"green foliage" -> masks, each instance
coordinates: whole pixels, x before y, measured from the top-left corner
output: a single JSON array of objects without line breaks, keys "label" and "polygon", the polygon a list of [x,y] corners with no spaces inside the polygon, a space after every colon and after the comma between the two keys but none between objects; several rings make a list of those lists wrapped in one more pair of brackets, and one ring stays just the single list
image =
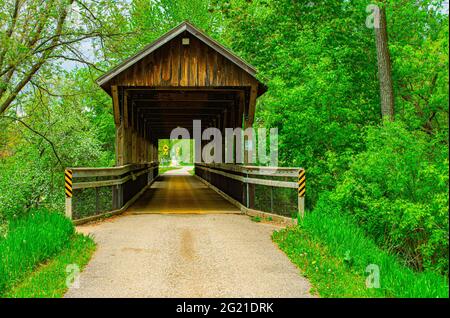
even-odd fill
[{"label": "green foliage", "polygon": [[[279,1],[245,1],[235,0],[218,6],[217,10],[223,12],[227,28],[223,35],[235,50],[258,68],[260,78],[268,84],[269,90],[259,101],[256,122],[262,126],[279,128],[280,137],[279,150],[281,165],[306,167],[308,177],[308,194],[307,207],[313,208],[321,192],[333,189],[352,161],[353,156],[365,148],[363,130],[366,125],[373,125],[380,122],[380,111],[375,47],[373,30],[365,26],[367,2],[344,2],[317,1],[312,5],[308,2],[283,0]],[[448,134],[448,15],[441,13],[442,1],[420,1],[414,2],[390,1],[387,8],[394,81],[396,91],[397,117],[405,119],[409,129],[418,129],[434,133]]]},{"label": "green foliage", "polygon": [[380,246],[398,253],[415,269],[434,269],[443,273],[448,273],[448,238],[449,232],[448,221],[449,176],[448,147],[442,139],[433,138],[422,132],[409,132],[402,124],[398,123],[387,123],[382,127],[369,127],[366,140],[367,150],[357,155],[350,168],[332,194],[333,203],[340,211],[354,215],[360,225]]},{"label": "green foliage", "polygon": [[10,221],[8,233],[5,238],[0,239],[0,295],[9,288],[16,284],[41,263],[49,259],[54,256],[63,249],[67,247],[74,232],[74,228],[70,220],[60,214],[50,212],[44,209],[31,211],[25,216]]},{"label": "green foliage", "polygon": [[[100,72],[130,56],[183,20],[189,20],[258,68],[258,77],[270,88],[258,101],[255,126],[279,128],[279,165],[305,167],[307,174],[306,206],[317,219],[310,218],[299,233],[286,232],[287,251],[298,244],[309,251],[307,255],[328,255],[322,259],[312,260],[339,273],[334,281],[337,287],[332,287],[324,274],[320,277],[331,293],[319,287],[322,295],[375,295],[360,287],[361,271],[369,259],[369,250],[374,248],[379,262],[398,268],[389,272],[388,289],[377,295],[390,296],[443,295],[440,284],[430,271],[448,274],[448,16],[442,11],[444,0],[388,1],[386,7],[395,98],[395,124],[381,123],[374,31],[365,26],[367,1],[216,0],[95,1],[80,9],[82,23],[74,24],[73,16],[69,16],[59,40],[68,42],[48,51],[55,55],[29,54],[40,44],[51,45],[58,8],[51,3],[48,13],[35,1],[31,1],[28,12],[34,16],[30,23],[21,12],[16,29],[26,30],[53,16],[43,30],[42,41],[26,47],[21,43],[32,43],[33,32],[15,32],[9,37],[5,27],[0,33],[0,67],[4,75],[0,76],[0,104],[8,105],[7,118],[0,118],[0,236],[8,232],[8,221],[26,215],[36,207],[63,208],[63,168],[73,166],[110,166],[115,164],[114,143],[115,131],[110,97],[95,84],[94,79]],[[91,42],[93,54],[97,61],[86,67],[66,71],[59,61],[83,59],[76,44],[80,35],[97,40]],[[45,62],[16,97],[13,90],[33,65],[43,57]],[[396,283],[395,275],[402,277],[406,270],[380,251],[380,247],[414,269],[424,271],[423,275],[409,272]],[[0,20],[11,26],[12,2],[2,1]],[[350,218],[353,223],[340,231],[340,218]],[[359,268],[356,274],[340,267],[343,261],[349,269]],[[9,78],[8,67],[12,65],[16,69]],[[407,284],[408,290],[400,291],[400,283]],[[287,253],[305,266],[299,259],[296,253]],[[11,96],[15,97],[11,104],[3,102]],[[436,293],[431,292],[434,282],[438,287]],[[319,243],[321,225],[325,230]],[[411,284],[413,278],[424,284]],[[160,159],[170,161],[169,154]],[[161,140],[160,147],[170,142]],[[359,246],[356,253],[351,244]],[[358,233],[352,241],[349,235]]]},{"label": "green foliage", "polygon": [[67,277],[66,269],[68,265],[76,264],[81,271],[88,262],[95,249],[95,244],[92,238],[79,234],[75,234],[66,248],[65,248],[55,257],[45,264],[40,266],[36,270],[26,277],[18,284],[5,293],[4,297],[11,298],[59,298],[63,296],[67,289],[66,281]]},{"label": "green foliage", "polygon": [[313,4],[299,1],[251,1],[236,0],[225,4],[217,4],[217,8],[225,17],[226,31],[223,35],[235,50],[258,68],[260,78],[268,84],[269,90],[258,102],[256,125],[279,128],[279,165],[305,167],[307,174],[306,206],[312,211],[322,194],[332,190],[334,203],[342,213],[353,214],[361,228],[381,247],[400,255],[408,265],[417,270],[429,269],[448,274],[448,14],[443,13],[441,1],[389,1],[386,5],[396,106],[396,119],[405,123],[376,128],[381,123],[374,32],[365,26],[367,3],[359,1],[347,2],[318,1]]},{"label": "green foliage", "polygon": [[[15,116],[0,119],[0,123],[4,125],[7,137],[0,146],[0,222],[13,216],[26,213],[29,208],[43,205],[54,210],[63,210],[64,204],[64,181],[63,172],[66,167],[87,166],[111,166],[114,161],[114,122],[110,113],[110,102],[98,92],[87,93],[93,84],[78,84],[87,81],[85,72],[80,71],[70,75],[79,79],[77,80],[67,76],[65,82],[55,81],[54,85],[63,93],[69,94],[63,99],[56,99],[43,96],[38,92],[27,97],[29,101],[24,104],[22,111],[30,114],[21,120],[39,134],[32,131],[21,123],[13,120]],[[79,93],[72,96],[73,89],[70,85],[75,85]],[[44,140],[41,135],[45,136],[49,140]]]},{"label": "green foliage", "polygon": [[239,3],[230,14],[233,22],[229,25],[233,48],[258,67],[260,77],[267,82],[269,90],[259,101],[256,120],[259,125],[279,128],[279,157],[280,165],[289,166],[300,166],[306,168],[308,181],[308,208],[314,206],[320,192],[334,188],[337,179],[347,168],[353,154],[363,149],[361,130],[364,125],[378,122],[380,117],[378,102],[378,84],[376,80],[376,56],[371,32],[361,21],[365,20],[365,6],[358,4],[343,7],[340,3],[326,1],[314,7],[305,2],[285,1],[258,1],[251,3]]},{"label": "green foliage", "polygon": [[406,2],[395,1],[394,5],[388,6],[389,13],[393,18],[388,20],[390,36],[390,47],[393,65],[393,73],[396,95],[396,106],[397,118],[402,118],[409,128],[423,130],[429,133],[436,131],[448,134],[448,102],[449,94],[448,71],[449,67],[448,42],[449,37],[448,28],[448,14],[441,14],[442,1],[426,1]]},{"label": "green foliage", "polygon": [[213,37],[220,38],[220,33],[223,29],[223,21],[221,15],[213,10],[212,3],[216,1],[206,0],[160,0],[156,2],[145,0],[135,0],[130,2],[129,6],[124,4],[129,14],[129,20],[125,23],[116,26],[123,32],[127,34],[127,40],[120,43],[116,41],[106,41],[106,49],[103,53],[107,56],[107,60],[113,64],[119,63],[126,58],[134,54],[166,32],[186,20],[190,21]]},{"label": "green foliage", "polygon": [[[428,270],[419,273],[406,266],[395,256],[379,248],[373,239],[365,235],[364,231],[348,216],[335,209],[334,202],[322,197],[313,213],[308,213],[298,226],[279,231],[273,233],[273,239],[280,247],[301,270],[303,275],[307,277],[321,297],[418,297],[431,298],[440,297],[445,298],[449,296],[448,278]],[[366,288],[366,281],[368,274],[366,270],[370,264],[378,265],[380,277],[380,288]]]}]

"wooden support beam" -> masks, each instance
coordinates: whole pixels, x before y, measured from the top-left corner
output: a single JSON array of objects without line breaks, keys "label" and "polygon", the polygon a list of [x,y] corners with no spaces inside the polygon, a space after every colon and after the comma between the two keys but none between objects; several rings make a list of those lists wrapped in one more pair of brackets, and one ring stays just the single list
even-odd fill
[{"label": "wooden support beam", "polygon": [[238,127],[243,128],[242,125],[245,109],[245,100],[246,102],[245,94],[246,96],[245,92],[241,92],[238,99],[238,103],[237,112],[235,112],[235,127]]},{"label": "wooden support beam", "polygon": [[122,124],[117,127],[116,128],[116,166],[120,166],[124,165],[124,159],[123,155],[124,151],[124,128]]},{"label": "wooden support beam", "polygon": [[116,126],[120,125],[120,109],[118,91],[118,87],[114,85],[112,86],[111,87],[112,98],[113,104],[113,109],[114,119]]},{"label": "wooden support beam", "polygon": [[197,112],[200,110],[208,111],[209,110],[217,111],[221,111],[227,107],[206,106],[208,107],[188,107],[180,105],[176,106],[152,106],[140,104],[135,104],[137,108],[139,108],[141,112],[142,111],[162,111],[166,110],[169,111],[178,110],[182,112],[188,111],[189,112]]},{"label": "wooden support beam", "polygon": [[[244,114],[244,129],[251,128],[253,124],[254,120],[254,115],[256,106],[257,90],[257,86],[252,86],[250,93],[247,114]],[[246,187],[247,197],[247,207],[251,209],[255,208],[255,185],[253,184],[247,183]],[[244,145],[244,164],[250,164],[250,153]],[[256,145],[252,142],[251,146],[253,153],[256,149]]]},{"label": "wooden support beam", "polygon": [[222,117],[221,127],[222,137],[222,163],[225,163],[226,155],[226,150],[227,152],[226,146],[225,129],[228,128],[228,112],[229,111],[225,110]]},{"label": "wooden support beam", "polygon": [[175,104],[173,105],[182,104],[180,105],[188,104],[201,105],[222,104],[228,104],[233,103],[233,99],[219,100],[198,100],[192,99],[170,100],[159,100],[140,98],[135,98],[132,100],[138,103],[146,103],[146,104],[158,106],[159,105],[168,105]]},{"label": "wooden support beam", "polygon": [[124,116],[123,117],[124,123],[124,127],[127,128],[128,128],[129,124],[128,111],[128,93],[125,89],[123,100],[123,108],[124,108],[123,112]]},{"label": "wooden support beam", "polygon": [[255,111],[256,107],[257,91],[257,86],[253,85],[251,89],[249,98],[248,109],[245,120],[245,128],[252,127],[254,120]]}]

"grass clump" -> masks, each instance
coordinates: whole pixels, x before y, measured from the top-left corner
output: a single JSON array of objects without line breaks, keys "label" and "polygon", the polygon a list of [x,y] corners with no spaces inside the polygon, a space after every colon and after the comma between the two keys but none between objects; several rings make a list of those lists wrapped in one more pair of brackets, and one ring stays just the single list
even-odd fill
[{"label": "grass clump", "polygon": [[79,267],[80,271],[86,266],[95,250],[95,243],[91,238],[80,234],[75,234],[70,241],[67,247],[62,250],[59,254],[48,262],[40,266],[20,283],[7,292],[4,296],[10,298],[58,298],[63,296],[67,289],[66,281],[67,277],[66,269],[68,265],[75,264]]},{"label": "grass clump", "polygon": [[[448,278],[432,271],[417,272],[404,265],[399,257],[379,248],[373,240],[367,237],[363,231],[348,215],[337,212],[325,204],[321,204],[312,213],[307,213],[298,226],[279,231],[273,233],[273,239],[295,264],[299,267],[321,297],[400,297],[423,298],[449,297]],[[366,280],[369,274],[366,270],[372,264],[379,267],[380,288],[366,288]]]},{"label": "grass clump", "polygon": [[50,212],[44,209],[30,211],[27,215],[10,221],[7,234],[4,238],[0,240],[0,296],[8,289],[20,282],[23,278],[33,271],[39,264],[53,257],[70,244],[70,241],[74,234],[74,228],[72,222],[60,214]]},{"label": "grass clump", "polygon": [[261,217],[259,216],[252,216],[251,219],[251,221],[258,223],[262,221]]},{"label": "grass clump", "polygon": [[158,170],[159,174],[160,175],[161,175],[169,171],[174,170],[181,169],[178,167],[164,167],[160,166]]}]

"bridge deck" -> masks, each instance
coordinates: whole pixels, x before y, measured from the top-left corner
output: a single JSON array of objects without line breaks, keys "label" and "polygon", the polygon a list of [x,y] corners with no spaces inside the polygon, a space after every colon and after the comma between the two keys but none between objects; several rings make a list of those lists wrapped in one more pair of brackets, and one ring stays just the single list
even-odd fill
[{"label": "bridge deck", "polygon": [[149,213],[201,214],[216,213],[240,213],[239,209],[227,201],[196,178],[188,173],[189,168],[185,167],[180,169],[169,171],[162,175],[127,211],[134,214]]}]

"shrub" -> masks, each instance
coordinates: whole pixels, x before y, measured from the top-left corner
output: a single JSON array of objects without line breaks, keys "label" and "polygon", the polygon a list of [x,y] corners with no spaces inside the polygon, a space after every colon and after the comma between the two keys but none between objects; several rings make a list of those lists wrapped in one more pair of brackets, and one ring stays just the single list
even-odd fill
[{"label": "shrub", "polygon": [[0,295],[7,289],[15,284],[28,273],[33,270],[36,266],[54,256],[65,247],[66,247],[74,233],[74,228],[70,220],[60,214],[50,212],[44,209],[33,210],[25,216],[10,221],[8,233],[5,238],[0,239]]},{"label": "shrub", "polygon": [[448,145],[436,137],[433,138],[422,132],[410,132],[400,123],[387,123],[382,127],[372,127],[368,129],[366,141],[367,150],[357,155],[349,170],[345,173],[342,180],[333,192],[331,197],[336,207],[353,215],[364,230],[382,247],[400,254],[407,264],[418,270],[429,269],[448,274],[448,237],[449,233],[448,204],[448,167]]},{"label": "shrub", "polygon": [[[322,194],[314,211],[307,213],[298,226],[282,230],[273,234],[273,238],[294,263],[298,265],[304,274],[318,291],[321,297],[400,297],[415,298],[419,297],[428,298],[448,298],[449,294],[448,278],[430,270],[418,272],[402,264],[398,257],[378,247],[374,241],[363,232],[365,231],[355,223],[352,216],[337,209],[334,202],[329,199],[329,194]],[[378,266],[380,283],[379,288],[366,288],[367,270],[370,265]]]}]

